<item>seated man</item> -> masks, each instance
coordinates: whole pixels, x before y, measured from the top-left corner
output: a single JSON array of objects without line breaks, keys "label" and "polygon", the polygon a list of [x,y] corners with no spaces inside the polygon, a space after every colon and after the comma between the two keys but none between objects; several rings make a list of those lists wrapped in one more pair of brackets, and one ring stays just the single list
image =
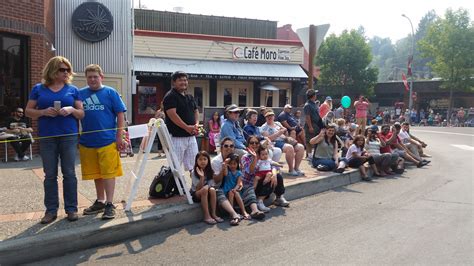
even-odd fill
[{"label": "seated man", "polygon": [[418,149],[422,149],[421,143],[418,142],[410,138],[410,137],[407,131],[409,126],[409,122],[404,122],[401,127],[400,131],[399,132],[399,137],[401,142],[408,150],[413,157],[420,161],[426,161],[421,159],[421,157]]},{"label": "seated man", "polygon": [[11,145],[17,153],[15,156],[15,161],[26,160],[31,159],[25,155],[25,151],[27,150],[31,143],[31,134],[33,130],[30,126],[28,119],[24,115],[24,110],[21,108],[16,108],[14,113],[12,117],[11,117],[6,120],[5,127],[7,128],[6,133],[14,134],[14,137],[9,138],[9,140],[12,140]]},{"label": "seated man", "polygon": [[[391,133],[388,125],[382,126],[382,131],[379,137],[382,140],[389,146],[393,153],[396,153],[407,161],[409,161],[420,167],[424,166],[428,163],[414,158],[413,154],[405,146],[401,141],[399,136],[401,128],[400,123],[396,123],[393,127]],[[382,153],[383,153],[388,151],[381,150],[384,148],[380,148]]]},{"label": "seated man", "polygon": [[[416,146],[418,152],[421,158],[422,157],[431,157],[431,156],[425,153],[423,149],[427,147],[427,144],[421,140],[410,133],[410,128],[408,123],[403,123],[401,132],[406,132],[410,139],[410,143],[415,144],[412,146]],[[409,149],[411,150],[410,146]]]},{"label": "seated man", "polygon": [[305,137],[303,129],[299,125],[296,119],[291,112],[292,108],[291,104],[286,104],[283,111],[278,115],[277,120],[279,122],[288,130],[289,136],[295,139],[300,143],[304,145],[305,143]]}]

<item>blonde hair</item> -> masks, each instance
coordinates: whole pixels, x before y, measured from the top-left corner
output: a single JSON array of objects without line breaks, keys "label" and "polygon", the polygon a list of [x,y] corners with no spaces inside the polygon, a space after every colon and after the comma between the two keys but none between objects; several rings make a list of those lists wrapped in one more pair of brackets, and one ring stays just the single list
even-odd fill
[{"label": "blonde hair", "polygon": [[56,79],[60,66],[61,63],[65,64],[70,70],[68,77],[65,83],[69,84],[72,82],[74,73],[70,61],[66,58],[62,56],[55,56],[50,59],[43,69],[42,74],[42,83],[47,86],[49,86],[53,84],[55,79]]},{"label": "blonde hair", "polygon": [[87,74],[87,72],[96,72],[101,76],[103,76],[103,71],[101,67],[97,64],[91,64],[87,66],[86,65],[85,72],[84,70],[86,76]]},{"label": "blonde hair", "polygon": [[346,122],[345,119],[341,118],[340,118],[335,121],[337,121],[337,125],[341,127],[344,126],[345,122]]}]

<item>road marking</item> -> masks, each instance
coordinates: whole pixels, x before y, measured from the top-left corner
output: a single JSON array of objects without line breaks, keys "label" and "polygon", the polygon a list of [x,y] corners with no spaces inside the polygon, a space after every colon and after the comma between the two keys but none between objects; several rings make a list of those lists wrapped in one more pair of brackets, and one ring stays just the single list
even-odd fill
[{"label": "road marking", "polygon": [[461,149],[470,151],[474,151],[474,147],[466,145],[463,145],[451,144],[451,146]]},{"label": "road marking", "polygon": [[434,133],[439,134],[457,135],[466,136],[474,137],[474,135],[472,134],[459,133],[449,132],[429,131],[431,130],[422,130],[414,129],[412,128],[413,131],[418,132]]}]

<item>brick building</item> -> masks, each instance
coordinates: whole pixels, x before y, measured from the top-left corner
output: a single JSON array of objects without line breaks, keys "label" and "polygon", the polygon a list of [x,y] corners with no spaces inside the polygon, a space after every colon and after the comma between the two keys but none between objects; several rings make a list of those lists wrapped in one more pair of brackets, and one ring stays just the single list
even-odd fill
[{"label": "brick building", "polygon": [[[54,55],[54,35],[55,31],[54,22],[54,0],[4,0],[0,12],[0,126],[3,126],[4,120],[10,116],[16,106],[25,108],[29,93],[34,84],[41,82],[41,71],[46,62]],[[5,145],[0,145],[0,154],[4,154]],[[10,155],[14,155],[14,150],[10,147],[8,151]],[[38,151],[37,142],[33,147],[34,153]]]}]

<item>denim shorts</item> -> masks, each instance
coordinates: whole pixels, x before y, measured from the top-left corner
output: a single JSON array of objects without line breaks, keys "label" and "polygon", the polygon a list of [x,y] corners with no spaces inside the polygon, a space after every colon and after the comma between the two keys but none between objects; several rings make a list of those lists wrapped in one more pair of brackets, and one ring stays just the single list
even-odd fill
[{"label": "denim shorts", "polygon": [[283,140],[276,140],[274,146],[278,148],[282,149],[285,143],[285,141]]}]

